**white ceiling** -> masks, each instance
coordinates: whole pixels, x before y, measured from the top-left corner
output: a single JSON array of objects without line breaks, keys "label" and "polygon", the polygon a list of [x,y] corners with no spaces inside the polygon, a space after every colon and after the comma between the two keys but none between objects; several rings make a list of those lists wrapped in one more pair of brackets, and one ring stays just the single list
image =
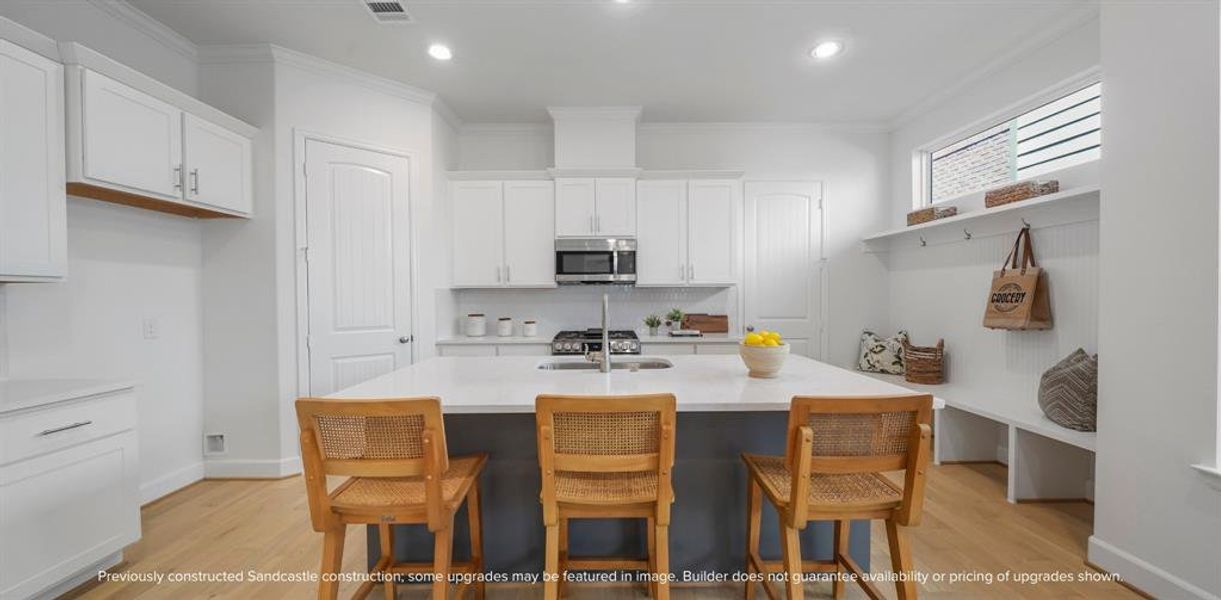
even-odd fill
[{"label": "white ceiling", "polygon": [[[609,0],[406,0],[413,25],[378,25],[358,0],[130,0],[132,4],[200,45],[269,42],[436,92],[467,122],[547,121],[546,105],[642,105],[646,121],[779,121],[886,122],[1068,19],[1075,19],[1093,3],[1079,0],[635,0],[623,5]],[[816,41],[830,38],[844,40],[846,51],[832,61],[817,62],[806,54]],[[426,47],[435,41],[450,44],[456,57],[446,64],[427,57]]]}]

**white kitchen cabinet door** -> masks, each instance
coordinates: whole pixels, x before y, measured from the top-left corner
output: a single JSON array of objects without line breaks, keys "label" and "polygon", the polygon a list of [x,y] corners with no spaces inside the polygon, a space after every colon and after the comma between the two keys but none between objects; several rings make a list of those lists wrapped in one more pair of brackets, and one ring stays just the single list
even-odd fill
[{"label": "white kitchen cabinet door", "polygon": [[636,189],[635,180],[631,178],[596,178],[596,203],[595,228],[597,236],[616,237],[626,237],[635,236],[637,230],[636,207]]},{"label": "white kitchen cabinet door", "polygon": [[186,200],[248,216],[252,211],[251,144],[249,139],[187,113],[184,117],[184,161],[186,173]]},{"label": "white kitchen cabinet door", "polygon": [[559,237],[588,237],[596,235],[596,187],[594,178],[556,178],[555,183],[555,234]]},{"label": "white kitchen cabinet door", "polygon": [[451,183],[452,225],[452,282],[455,287],[498,287],[504,285],[504,241],[503,237],[504,221],[504,207],[501,182],[484,181],[457,181]]},{"label": "white kitchen cabinet door", "polygon": [[547,343],[539,344],[505,344],[497,346],[497,356],[551,356],[551,345]]},{"label": "white kitchen cabinet door", "polygon": [[688,282],[693,285],[730,285],[736,282],[739,239],[737,223],[741,204],[740,182],[735,180],[694,180],[689,183],[687,211],[688,225]]},{"label": "white kitchen cabinet door", "polygon": [[721,343],[717,343],[703,343],[695,345],[696,353],[700,355],[727,355],[739,353],[738,342],[729,342]]},{"label": "white kitchen cabinet door", "polygon": [[554,237],[555,209],[554,186],[551,181],[505,181],[503,185],[504,265],[504,283],[511,287],[555,287],[555,270]]},{"label": "white kitchen cabinet door", "polygon": [[665,356],[692,355],[696,354],[695,344],[667,343],[644,343],[641,347],[641,354],[645,356]]},{"label": "white kitchen cabinet door", "polygon": [[39,55],[5,41],[0,41],[0,214],[0,281],[39,281],[62,277],[66,272],[66,221],[64,127],[64,79],[62,66]]},{"label": "white kitchen cabinet door", "polygon": [[93,71],[84,71],[82,127],[83,146],[82,169],[87,182],[104,185],[136,194],[177,201],[182,199],[182,110]]},{"label": "white kitchen cabinet door", "polygon": [[683,180],[644,180],[637,183],[637,212],[638,216],[637,237],[638,242],[637,261],[637,285],[681,286],[685,283],[687,275],[687,226],[687,182]]},{"label": "white kitchen cabinet door", "polygon": [[438,354],[443,357],[491,357],[497,355],[496,346],[491,344],[472,345],[444,345],[438,346]]}]

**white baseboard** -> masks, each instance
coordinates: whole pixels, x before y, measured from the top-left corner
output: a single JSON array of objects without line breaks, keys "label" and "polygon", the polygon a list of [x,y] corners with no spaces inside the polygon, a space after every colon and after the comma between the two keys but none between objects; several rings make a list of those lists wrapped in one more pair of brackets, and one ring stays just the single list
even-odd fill
[{"label": "white baseboard", "polygon": [[147,504],[204,478],[204,462],[197,462],[140,485],[140,496],[142,505]]},{"label": "white baseboard", "polygon": [[1119,575],[1128,584],[1156,598],[1194,598],[1200,600],[1221,600],[1220,597],[1172,574],[1093,535],[1088,539],[1088,560],[1099,568]]},{"label": "white baseboard", "polygon": [[96,580],[98,572],[107,570],[121,562],[123,558],[123,551],[118,551],[107,556],[92,565],[72,575],[51,587],[33,596],[31,600],[53,600],[59,598],[79,586]]},{"label": "white baseboard", "polygon": [[233,478],[238,479],[247,478],[254,479],[281,478],[297,474],[302,471],[302,465],[300,457],[288,457],[290,458],[267,460],[244,460],[204,459],[205,478]]}]

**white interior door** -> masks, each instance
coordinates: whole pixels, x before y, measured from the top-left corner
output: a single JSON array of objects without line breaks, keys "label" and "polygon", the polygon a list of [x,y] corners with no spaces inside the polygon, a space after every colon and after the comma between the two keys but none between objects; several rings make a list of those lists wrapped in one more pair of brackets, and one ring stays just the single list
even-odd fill
[{"label": "white interior door", "polygon": [[305,146],[308,267],[310,394],[316,396],[330,393],[410,364],[412,343],[409,221],[409,162],[407,158],[308,139]]},{"label": "white interior door", "polygon": [[747,182],[745,188],[745,287],[744,294],[745,324],[759,330],[779,331],[792,346],[792,352],[814,358],[820,358],[822,255],[822,190],[819,182]]}]

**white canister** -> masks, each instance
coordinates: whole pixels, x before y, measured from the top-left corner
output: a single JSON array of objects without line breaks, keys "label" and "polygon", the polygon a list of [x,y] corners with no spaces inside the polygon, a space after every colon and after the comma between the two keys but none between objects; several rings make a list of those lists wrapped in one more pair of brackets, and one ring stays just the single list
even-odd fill
[{"label": "white canister", "polygon": [[486,320],[484,314],[477,313],[467,314],[465,332],[468,337],[482,337],[486,335]]},{"label": "white canister", "polygon": [[527,320],[523,322],[522,331],[522,335],[525,337],[537,337],[538,333],[537,322],[533,320]]},{"label": "white canister", "polygon": [[513,333],[513,320],[509,317],[502,317],[498,319],[497,330],[498,336],[503,337],[510,337]]}]

